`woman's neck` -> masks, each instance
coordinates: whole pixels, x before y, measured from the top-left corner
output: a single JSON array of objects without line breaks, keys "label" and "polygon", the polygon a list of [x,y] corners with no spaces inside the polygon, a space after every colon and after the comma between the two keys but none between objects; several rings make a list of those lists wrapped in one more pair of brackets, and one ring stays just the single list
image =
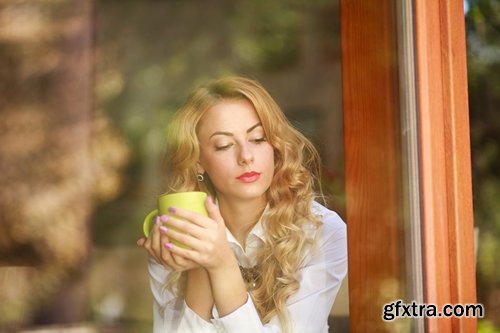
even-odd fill
[{"label": "woman's neck", "polygon": [[232,234],[244,248],[245,247],[246,239],[251,230],[260,218],[267,204],[265,197],[260,198],[253,200],[247,200],[243,201],[239,200],[226,200],[222,197],[218,197],[218,203],[221,214],[224,218],[225,224]]}]

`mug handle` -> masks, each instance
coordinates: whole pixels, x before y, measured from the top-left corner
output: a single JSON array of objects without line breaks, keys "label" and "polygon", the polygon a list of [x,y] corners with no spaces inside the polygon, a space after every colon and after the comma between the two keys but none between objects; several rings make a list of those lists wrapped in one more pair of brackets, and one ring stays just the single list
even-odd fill
[{"label": "mug handle", "polygon": [[148,214],[145,218],[143,224],[143,231],[145,236],[148,238],[152,227],[152,222],[154,218],[158,215],[158,209],[155,209],[149,213]]}]

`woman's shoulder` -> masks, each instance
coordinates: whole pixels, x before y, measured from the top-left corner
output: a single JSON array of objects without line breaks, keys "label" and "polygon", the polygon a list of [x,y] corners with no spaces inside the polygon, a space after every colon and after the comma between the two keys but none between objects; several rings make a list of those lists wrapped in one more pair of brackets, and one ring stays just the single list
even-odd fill
[{"label": "woman's shoulder", "polygon": [[332,210],[315,201],[312,201],[311,206],[311,212],[325,224],[333,228],[333,229],[338,228],[345,228],[345,223],[339,215],[339,214]]},{"label": "woman's shoulder", "polygon": [[312,238],[314,244],[306,254],[304,262],[304,267],[313,263],[338,262],[344,262],[347,255],[347,230],[346,225],[338,213],[316,202],[311,202],[311,213],[316,216],[320,223],[316,224],[310,223],[307,228],[306,234]]},{"label": "woman's shoulder", "polygon": [[339,215],[339,214],[332,210],[315,201],[311,202],[311,211],[321,222],[322,238],[327,238],[327,239],[336,234],[341,235],[346,235],[346,224]]}]

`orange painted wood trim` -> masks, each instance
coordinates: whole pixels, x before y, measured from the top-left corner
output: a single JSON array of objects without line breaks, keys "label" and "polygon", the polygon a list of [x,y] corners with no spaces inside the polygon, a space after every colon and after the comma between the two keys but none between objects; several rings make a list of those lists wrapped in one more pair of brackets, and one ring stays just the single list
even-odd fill
[{"label": "orange painted wood trim", "polygon": [[[426,302],[441,305],[448,303],[472,303],[476,302],[475,277],[472,196],[468,111],[465,36],[465,24],[462,0],[419,1],[415,1],[417,78],[420,124],[421,177],[424,248],[424,255]],[[452,332],[475,332],[477,328],[477,318],[466,318],[432,319],[426,318],[427,331]]]},{"label": "orange painted wood trim", "polygon": [[400,183],[399,100],[398,96],[396,27],[393,0],[368,1],[362,0],[341,0],[342,67],[346,192],[346,217],[348,228],[349,266],[350,332],[383,332],[387,328],[382,319],[383,304],[394,300],[399,294],[388,293],[386,289],[399,290],[403,270],[401,258],[400,201]]}]

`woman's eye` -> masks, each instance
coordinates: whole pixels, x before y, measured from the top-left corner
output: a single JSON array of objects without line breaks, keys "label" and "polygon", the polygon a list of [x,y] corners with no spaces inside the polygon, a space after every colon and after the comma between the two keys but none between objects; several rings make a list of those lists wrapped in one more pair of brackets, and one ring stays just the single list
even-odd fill
[{"label": "woman's eye", "polygon": [[252,141],[256,143],[261,143],[266,141],[266,138],[264,137],[260,138],[259,138],[252,140]]},{"label": "woman's eye", "polygon": [[232,145],[233,144],[229,144],[225,145],[215,146],[215,150],[217,151],[221,151],[229,149]]}]

